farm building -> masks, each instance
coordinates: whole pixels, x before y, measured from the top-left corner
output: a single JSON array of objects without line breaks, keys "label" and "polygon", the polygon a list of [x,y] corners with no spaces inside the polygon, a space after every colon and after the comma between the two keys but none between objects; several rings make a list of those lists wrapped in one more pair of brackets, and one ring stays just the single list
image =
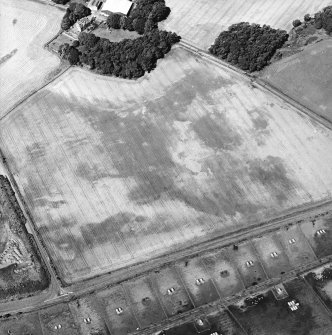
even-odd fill
[{"label": "farm building", "polygon": [[133,4],[131,1],[127,0],[91,0],[88,5],[88,6],[91,10],[96,11],[100,10],[102,14],[108,15],[111,13],[117,13],[125,15],[129,15],[128,14]]}]

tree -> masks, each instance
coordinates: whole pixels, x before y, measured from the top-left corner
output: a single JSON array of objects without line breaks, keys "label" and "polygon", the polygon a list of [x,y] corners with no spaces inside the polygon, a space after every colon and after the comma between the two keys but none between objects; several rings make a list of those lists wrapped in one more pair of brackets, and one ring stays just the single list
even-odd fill
[{"label": "tree", "polygon": [[297,19],[295,20],[294,20],[292,24],[293,24],[293,27],[297,27],[301,25],[301,21]]},{"label": "tree", "polygon": [[312,19],[311,18],[310,14],[306,14],[304,17],[304,21],[307,22],[308,22]]},{"label": "tree", "polygon": [[67,58],[70,64],[72,65],[76,65],[79,61],[79,53],[78,49],[72,46],[68,49]]},{"label": "tree", "polygon": [[143,18],[139,17],[133,20],[133,26],[134,30],[138,32],[139,34],[143,34],[145,30],[145,24],[146,20]]},{"label": "tree", "polygon": [[151,12],[150,15],[153,21],[158,22],[165,20],[169,15],[171,11],[169,7],[166,7],[164,3],[160,2],[158,2],[154,4]]},{"label": "tree", "polygon": [[122,16],[121,15],[116,13],[113,13],[109,15],[106,22],[108,26],[109,27],[115,29],[120,29],[121,25],[120,26]]}]

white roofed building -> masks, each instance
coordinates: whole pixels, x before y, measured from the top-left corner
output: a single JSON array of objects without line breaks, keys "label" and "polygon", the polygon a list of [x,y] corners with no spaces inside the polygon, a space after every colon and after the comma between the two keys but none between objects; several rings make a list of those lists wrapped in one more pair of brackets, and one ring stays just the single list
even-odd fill
[{"label": "white roofed building", "polygon": [[127,0],[106,0],[101,8],[101,12],[106,15],[108,15],[111,13],[117,13],[125,15],[129,15],[128,14],[133,4],[131,1]]}]

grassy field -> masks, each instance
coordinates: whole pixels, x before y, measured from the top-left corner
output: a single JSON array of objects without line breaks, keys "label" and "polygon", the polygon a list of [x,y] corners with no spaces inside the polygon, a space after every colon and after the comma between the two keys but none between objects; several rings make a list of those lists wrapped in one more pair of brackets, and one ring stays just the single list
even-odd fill
[{"label": "grassy field", "polygon": [[[133,307],[126,296],[125,292],[121,284],[110,288],[104,291],[98,292],[97,296],[101,303],[98,305],[102,308],[105,307],[106,314],[105,316],[109,319],[111,328],[110,330],[112,334],[126,335],[130,332],[134,331],[140,327],[136,318],[133,313]],[[117,314],[116,309],[121,307],[123,311],[122,314]]]},{"label": "grassy field", "polygon": [[[290,263],[293,267],[297,267],[315,260],[315,255],[313,251],[305,237],[300,229],[297,225],[295,225],[290,227],[286,230],[281,230],[277,232],[277,237],[278,235],[279,240],[283,246],[288,258]],[[292,239],[295,239],[295,243],[291,244],[288,242]]]},{"label": "grassy field", "polygon": [[[262,237],[256,238],[253,240],[253,244],[256,249],[268,276],[271,278],[275,278],[279,277],[292,269],[287,255],[285,252],[283,247],[275,234],[270,234]],[[276,257],[272,257],[271,254],[274,253],[278,253]]]},{"label": "grassy field", "polygon": [[21,316],[17,316],[11,317],[7,319],[2,319],[0,322],[0,335],[15,334],[26,334],[41,335],[45,335],[42,331],[38,313],[29,313]]},{"label": "grassy field", "polygon": [[332,122],[332,97],[331,93],[332,81],[332,66],[331,62],[332,54],[332,40],[329,39],[307,47],[302,52],[281,60],[271,65],[263,73],[263,79],[275,86],[291,97],[300,102],[328,120]]},{"label": "grassy field", "polygon": [[2,0],[0,4],[1,19],[0,22],[1,40],[0,49],[0,59],[16,50],[15,54],[4,62],[0,64],[0,96],[1,104],[0,117],[19,100],[40,86],[50,73],[56,70],[60,63],[58,58],[42,48],[43,44],[53,37],[59,29],[61,18],[64,13],[56,8],[32,1],[10,0]]},{"label": "grassy field", "polygon": [[103,77],[78,69],[72,69],[21,105],[0,123],[0,143],[41,235],[61,276],[69,283],[154,257],[170,250],[176,250],[281,214],[293,208],[329,197],[332,189],[332,133],[269,94],[254,88],[245,80],[198,59],[179,47],[158,63],[157,69],[137,82]]},{"label": "grassy field", "polygon": [[[241,276],[242,276],[243,282],[246,288],[251,286],[256,285],[267,279],[267,277],[264,270],[251,241],[247,241],[238,245],[238,249],[232,252],[230,247],[230,252],[231,256],[239,271]],[[253,262],[251,267],[247,266],[247,262],[251,262],[249,261]]]},{"label": "grassy field", "polygon": [[313,13],[326,6],[332,4],[331,0],[298,0],[294,1],[276,0],[256,0],[252,1],[240,0],[189,0],[185,1],[173,0],[167,0],[166,3],[171,9],[171,13],[169,17],[165,22],[160,24],[164,29],[174,31],[185,39],[201,48],[206,49],[212,44],[221,31],[226,30],[230,25],[244,21],[252,23],[267,24],[273,27],[289,30],[292,26],[292,21],[298,18],[302,19],[305,14],[309,13]]},{"label": "grassy field", "polygon": [[[74,317],[69,308],[68,304],[59,304],[57,305],[44,309],[39,312],[39,316],[43,332],[43,334],[52,335],[56,335],[60,334],[63,335],[80,335],[78,324],[74,321]],[[61,329],[57,329],[58,325],[61,325]],[[80,319],[79,322],[83,322]]]},{"label": "grassy field", "polygon": [[[193,308],[193,304],[183,284],[174,267],[166,267],[159,272],[155,273],[151,276],[151,281],[153,282],[159,297],[163,305],[168,316],[172,316],[184,312]],[[167,291],[172,288],[175,290],[173,294],[168,294]]]},{"label": "grassy field", "polygon": [[[313,221],[314,222],[305,222],[300,225],[301,229],[309,242],[313,250],[318,258],[324,257],[332,254],[332,217],[321,218]],[[325,233],[321,235],[317,234],[317,232],[322,229],[325,230]]]}]

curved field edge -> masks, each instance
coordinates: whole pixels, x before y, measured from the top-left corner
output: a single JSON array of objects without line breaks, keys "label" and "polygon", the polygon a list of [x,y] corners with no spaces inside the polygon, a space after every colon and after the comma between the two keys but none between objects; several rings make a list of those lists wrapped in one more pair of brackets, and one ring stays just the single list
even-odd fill
[{"label": "curved field edge", "polygon": [[2,149],[17,182],[21,189],[39,232],[47,246],[54,263],[66,282],[74,282],[139,262],[213,238],[274,217],[295,208],[331,197],[332,173],[331,132],[273,96],[251,86],[250,81],[196,58],[177,46],[166,58],[159,62],[156,70],[138,81],[133,82],[98,76],[80,69],[71,69],[25,102],[0,123]]},{"label": "curved field edge", "polygon": [[2,42],[0,48],[0,56],[4,56],[16,49],[18,50],[0,66],[0,97],[2,106],[0,116],[4,115],[8,111],[19,102],[44,84],[57,69],[61,62],[58,57],[44,49],[43,45],[49,40],[58,32],[61,19],[63,12],[52,6],[45,6],[45,4],[31,1],[24,2],[17,0],[3,0],[0,5],[1,15],[0,29],[2,32]]},{"label": "curved field edge", "polygon": [[290,30],[292,26],[292,21],[298,18],[302,18],[307,13],[312,14],[325,7],[332,4],[331,0],[298,0],[294,1],[276,0],[256,0],[252,1],[240,0],[188,0],[184,1],[174,0],[167,0],[167,4],[171,9],[171,13],[168,19],[160,25],[164,29],[176,32],[180,36],[194,45],[203,49],[208,49],[213,43],[222,30],[226,30],[230,25],[241,22],[245,22],[270,25],[272,27],[286,30]]}]

